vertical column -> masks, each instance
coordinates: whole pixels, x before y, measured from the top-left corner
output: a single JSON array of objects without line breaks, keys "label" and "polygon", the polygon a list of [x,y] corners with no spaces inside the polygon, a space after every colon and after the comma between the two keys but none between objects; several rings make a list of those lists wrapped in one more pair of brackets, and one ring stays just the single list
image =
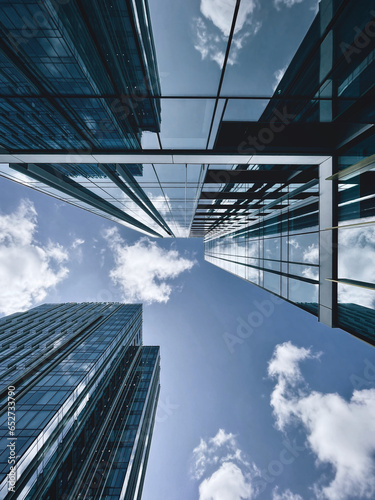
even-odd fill
[{"label": "vertical column", "polygon": [[335,198],[335,182],[326,178],[333,175],[333,160],[330,158],[320,165],[319,170],[319,321],[331,327],[334,327],[334,313],[336,305],[336,284],[329,280],[336,277],[337,246],[336,237],[336,230],[331,229],[335,224],[335,212],[334,208]]},{"label": "vertical column", "polygon": [[[332,279],[334,271],[334,235],[332,229],[326,230],[334,226],[334,212],[333,205],[334,201],[333,182],[325,179],[333,174],[333,166],[332,157],[321,164],[319,168],[319,307],[318,311],[319,321],[331,327],[333,326],[334,289],[334,284],[328,280]],[[319,92],[319,96],[328,99],[319,101],[319,118],[320,122],[331,122],[333,117],[332,108],[332,80],[327,77],[332,69],[333,63],[333,33],[331,29],[325,36],[320,45]],[[321,0],[319,5],[320,19],[320,37],[324,35],[333,16],[333,4],[332,0]]]},{"label": "vertical column", "polygon": [[[326,79],[327,75],[331,72],[333,65],[333,33],[331,29],[321,42],[320,49],[320,57],[319,80],[320,87],[318,96],[326,99],[319,101],[319,120],[322,122],[328,122],[332,121],[332,104],[333,86],[331,78]],[[320,36],[322,37],[333,17],[333,9],[332,0],[321,0],[319,7],[320,21]]]}]

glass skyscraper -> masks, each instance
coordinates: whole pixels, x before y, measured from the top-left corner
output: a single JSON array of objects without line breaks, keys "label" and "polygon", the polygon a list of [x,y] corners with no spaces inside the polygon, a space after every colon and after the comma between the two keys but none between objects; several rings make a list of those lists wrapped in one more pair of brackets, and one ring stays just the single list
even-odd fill
[{"label": "glass skyscraper", "polygon": [[[375,38],[370,32],[375,31],[375,12],[368,1],[359,6],[356,2],[321,1],[319,13],[276,89],[273,97],[256,123],[223,123],[216,142],[218,148],[226,152],[237,143],[242,151],[255,155],[281,153],[275,164],[246,166],[238,165],[230,171],[212,170],[207,172],[201,198],[214,199],[207,205],[205,224],[205,254],[207,260],[317,315],[320,321],[331,327],[340,327],[375,345],[375,285],[368,273],[374,266],[375,176],[374,104]],[[358,264],[368,252],[365,269],[360,269]],[[285,162],[282,152],[296,155]],[[222,215],[216,220],[210,217],[219,209]]]},{"label": "glass skyscraper", "polygon": [[[160,356],[158,347],[142,347],[142,306],[113,303],[66,303],[42,305],[23,313],[19,313],[0,319],[0,334],[2,349],[0,365],[1,395],[1,413],[0,498],[35,499],[140,499],[147,465],[159,391]],[[8,393],[17,401],[8,416]],[[15,422],[6,417],[15,413]]]},{"label": "glass skyscraper", "polygon": [[[161,83],[156,61],[158,50],[165,50],[164,30],[155,44],[151,27],[152,18],[146,1],[89,2],[74,0],[67,2],[48,2],[48,7],[36,2],[2,2],[0,54],[0,108],[3,114],[1,129],[0,174],[152,236],[204,237],[206,260],[253,283],[318,316],[325,325],[342,328],[364,340],[375,344],[374,326],[363,326],[363,315],[369,319],[375,310],[375,282],[364,270],[375,262],[374,237],[374,198],[375,140],[374,136],[375,14],[371,0],[321,0],[317,15],[276,88],[261,93],[250,78],[242,81],[249,68],[234,63],[241,42],[244,4],[236,0],[219,71],[202,74],[191,67],[191,78],[183,82],[170,76]],[[25,32],[25,20],[34,30]],[[122,30],[112,30],[112,24],[121,25]],[[52,71],[50,78],[42,72]]]},{"label": "glass skyscraper", "polygon": [[[60,160],[53,163],[13,166],[20,172],[29,176],[43,186],[42,190],[106,217],[135,227],[156,236],[160,234],[146,224],[151,223],[170,236],[171,230],[133,177],[142,174],[142,165],[136,163],[116,168],[114,164],[81,163],[75,151],[137,150],[141,147],[142,133],[157,133],[160,129],[160,98],[150,98],[161,93],[147,1],[139,0],[128,2],[117,0],[110,2],[80,0],[43,2],[26,2],[20,0],[0,2],[0,34],[0,92],[8,97],[0,101],[0,112],[8,118],[0,127],[2,151],[19,149],[23,151],[61,153]],[[132,210],[122,210],[125,199],[132,205]],[[135,212],[140,212],[143,217],[134,217]],[[128,182],[136,186],[129,189]]]}]

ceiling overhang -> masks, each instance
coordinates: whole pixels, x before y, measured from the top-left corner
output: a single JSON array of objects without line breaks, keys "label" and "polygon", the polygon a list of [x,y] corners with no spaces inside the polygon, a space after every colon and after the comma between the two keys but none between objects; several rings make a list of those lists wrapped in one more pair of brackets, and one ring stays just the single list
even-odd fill
[{"label": "ceiling overhang", "polygon": [[206,164],[229,165],[237,164],[278,165],[318,165],[329,158],[329,155],[287,155],[273,154],[275,155],[263,154],[250,155],[242,154],[215,154],[205,151],[197,151],[191,152],[187,151],[163,150],[164,151],[118,152],[39,152],[24,152],[0,153],[0,163],[60,163],[62,164],[87,163],[135,164],[133,163],[148,164]]}]

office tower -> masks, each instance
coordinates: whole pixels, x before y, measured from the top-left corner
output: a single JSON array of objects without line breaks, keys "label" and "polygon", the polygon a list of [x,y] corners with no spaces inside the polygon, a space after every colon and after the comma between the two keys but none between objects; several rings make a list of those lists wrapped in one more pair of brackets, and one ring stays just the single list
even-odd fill
[{"label": "office tower", "polygon": [[[0,319],[0,334],[2,349],[0,372],[2,400],[1,419],[0,498],[55,499],[91,498],[140,499],[147,465],[159,391],[159,347],[142,347],[142,306],[113,303],[67,303],[42,305],[23,313],[19,313]],[[15,422],[7,420],[8,393],[15,399]]]},{"label": "office tower", "polygon": [[[0,67],[5,75],[11,72],[12,76],[2,88],[3,121],[0,125],[3,136],[0,171],[1,175],[152,235],[204,237],[207,260],[318,316],[320,321],[332,327],[338,326],[371,343],[375,342],[374,333],[363,327],[363,321],[346,320],[368,309],[367,318],[375,308],[374,279],[365,272],[375,261],[373,246],[375,138],[374,116],[375,28],[373,4],[370,0],[357,3],[350,0],[321,0],[316,17],[277,87],[273,90],[271,82],[264,96],[254,84],[249,62],[261,47],[261,33],[254,39],[241,64],[233,64],[242,41],[241,1],[233,2],[233,16],[222,63],[215,79],[209,66],[190,66],[191,77],[186,84],[169,74],[165,92],[155,86],[147,94],[147,102],[160,106],[159,127],[144,133],[140,145],[133,147],[105,142],[91,145],[89,150],[81,144],[75,144],[73,153],[65,146],[35,147],[26,137],[22,146],[11,141],[23,132],[8,123],[20,124],[25,112],[20,107],[11,116],[6,110],[18,103],[24,107],[37,98],[28,88],[15,95],[15,82],[20,66],[15,74],[10,57],[3,57]],[[132,34],[148,45],[156,60],[159,45],[152,43],[151,28],[147,37],[136,20]],[[0,48],[3,54],[11,32],[10,21],[2,29],[3,39]],[[100,129],[101,118],[91,117],[92,129]],[[69,9],[77,5],[82,13],[86,4],[72,0]],[[69,20],[69,12],[62,8],[63,22]],[[59,92],[57,102],[70,100]],[[31,50],[26,43],[19,45],[25,53]],[[261,59],[253,61],[254,67],[265,63]]]},{"label": "office tower", "polygon": [[[362,11],[356,3],[321,1],[319,12],[266,108],[257,123],[223,123],[215,145],[225,152],[237,141],[243,151],[252,154],[293,153],[293,158],[281,155],[275,164],[247,166],[240,165],[229,171],[212,170],[207,172],[205,183],[217,192],[212,193],[204,187],[201,197],[214,200],[206,212],[205,255],[207,260],[285,299],[318,316],[320,321],[331,327],[340,327],[375,345],[375,286],[371,272],[374,264],[375,180],[374,100],[375,40],[366,34],[375,28],[375,13],[368,2]],[[218,209],[222,211],[221,217],[212,221],[210,217]]]},{"label": "office tower", "polygon": [[0,91],[5,98],[1,100],[0,111],[6,118],[0,127],[2,151],[20,150],[38,153],[60,153],[57,163],[15,166],[19,172],[26,174],[43,185],[44,191],[96,213],[154,235],[160,234],[150,227],[155,226],[168,235],[170,231],[162,217],[134,178],[142,172],[142,165],[136,164],[117,167],[106,163],[82,163],[74,152],[85,151],[89,162],[92,151],[121,150],[136,150],[141,148],[142,133],[154,134],[160,130],[160,99],[151,97],[160,94],[160,86],[148,7],[145,0],[130,2],[115,0],[110,2],[79,0],[54,0],[46,2],[1,1],[0,10],[0,66],[1,70]]}]

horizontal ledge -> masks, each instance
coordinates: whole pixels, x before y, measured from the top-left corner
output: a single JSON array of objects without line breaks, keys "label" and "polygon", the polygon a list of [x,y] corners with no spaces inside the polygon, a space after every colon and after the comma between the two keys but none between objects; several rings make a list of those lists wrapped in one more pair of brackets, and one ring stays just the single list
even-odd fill
[{"label": "horizontal ledge", "polygon": [[371,220],[371,221],[360,222],[351,224],[344,224],[342,225],[325,228],[324,227],[323,231],[327,231],[335,229],[344,229],[354,227],[358,227],[366,225],[375,224],[375,220]]},{"label": "horizontal ledge", "polygon": [[[129,94],[121,93],[121,95],[112,93],[100,93],[100,95],[93,93],[82,94],[78,93],[54,93],[48,92],[36,94],[23,94],[7,92],[1,92],[0,98],[33,99],[43,99],[47,98],[58,99],[116,99],[121,99],[123,102],[127,100],[153,99],[154,100],[166,99],[177,100],[216,100],[216,98],[232,100],[260,100],[275,101],[279,100],[306,101],[311,101],[312,95],[294,95],[290,94],[270,95],[257,95],[253,94],[237,95],[230,95],[222,94],[218,96],[216,94],[202,94],[198,95],[180,94]],[[351,102],[355,99],[353,97],[335,96],[334,101],[347,101]],[[316,101],[332,101],[333,97],[317,96],[312,97]]]},{"label": "horizontal ledge", "polygon": [[[284,191],[276,192],[278,191],[261,193],[259,192],[220,192],[202,191],[200,196],[200,200],[229,200],[233,199],[238,200],[251,200],[249,201],[258,200],[278,200],[282,197],[285,196],[291,199],[299,199],[303,200],[313,196],[317,197],[319,193],[315,192],[309,192],[289,193]],[[245,208],[250,208],[248,207],[242,207]]]},{"label": "horizontal ledge", "polygon": [[265,170],[261,169],[246,170],[230,169],[208,169],[205,176],[204,184],[253,184],[257,183],[278,184],[304,184],[313,179],[317,179],[318,177],[317,168],[309,166],[309,168],[301,169],[276,170],[274,169]]},{"label": "horizontal ledge", "polygon": [[374,168],[375,166],[375,154],[367,157],[353,165],[350,166],[342,170],[327,178],[326,180],[348,180],[353,177],[354,177]]},{"label": "horizontal ledge", "polygon": [[183,152],[172,150],[151,150],[153,151],[121,152],[90,152],[86,151],[70,152],[57,151],[43,152],[8,153],[6,152],[0,153],[0,163],[58,163],[62,164],[97,163],[109,163],[132,164],[136,163],[175,164],[217,164],[221,165],[242,164],[266,165],[270,164],[275,165],[283,165],[287,164],[300,165],[316,165],[321,163],[330,157],[324,156],[279,155],[262,155],[214,154],[208,151]]},{"label": "horizontal ledge", "polygon": [[339,284],[343,284],[347,285],[354,286],[366,289],[375,290],[375,284],[373,283],[364,282],[355,280],[347,279],[332,279],[326,278],[327,281],[334,282]]}]

